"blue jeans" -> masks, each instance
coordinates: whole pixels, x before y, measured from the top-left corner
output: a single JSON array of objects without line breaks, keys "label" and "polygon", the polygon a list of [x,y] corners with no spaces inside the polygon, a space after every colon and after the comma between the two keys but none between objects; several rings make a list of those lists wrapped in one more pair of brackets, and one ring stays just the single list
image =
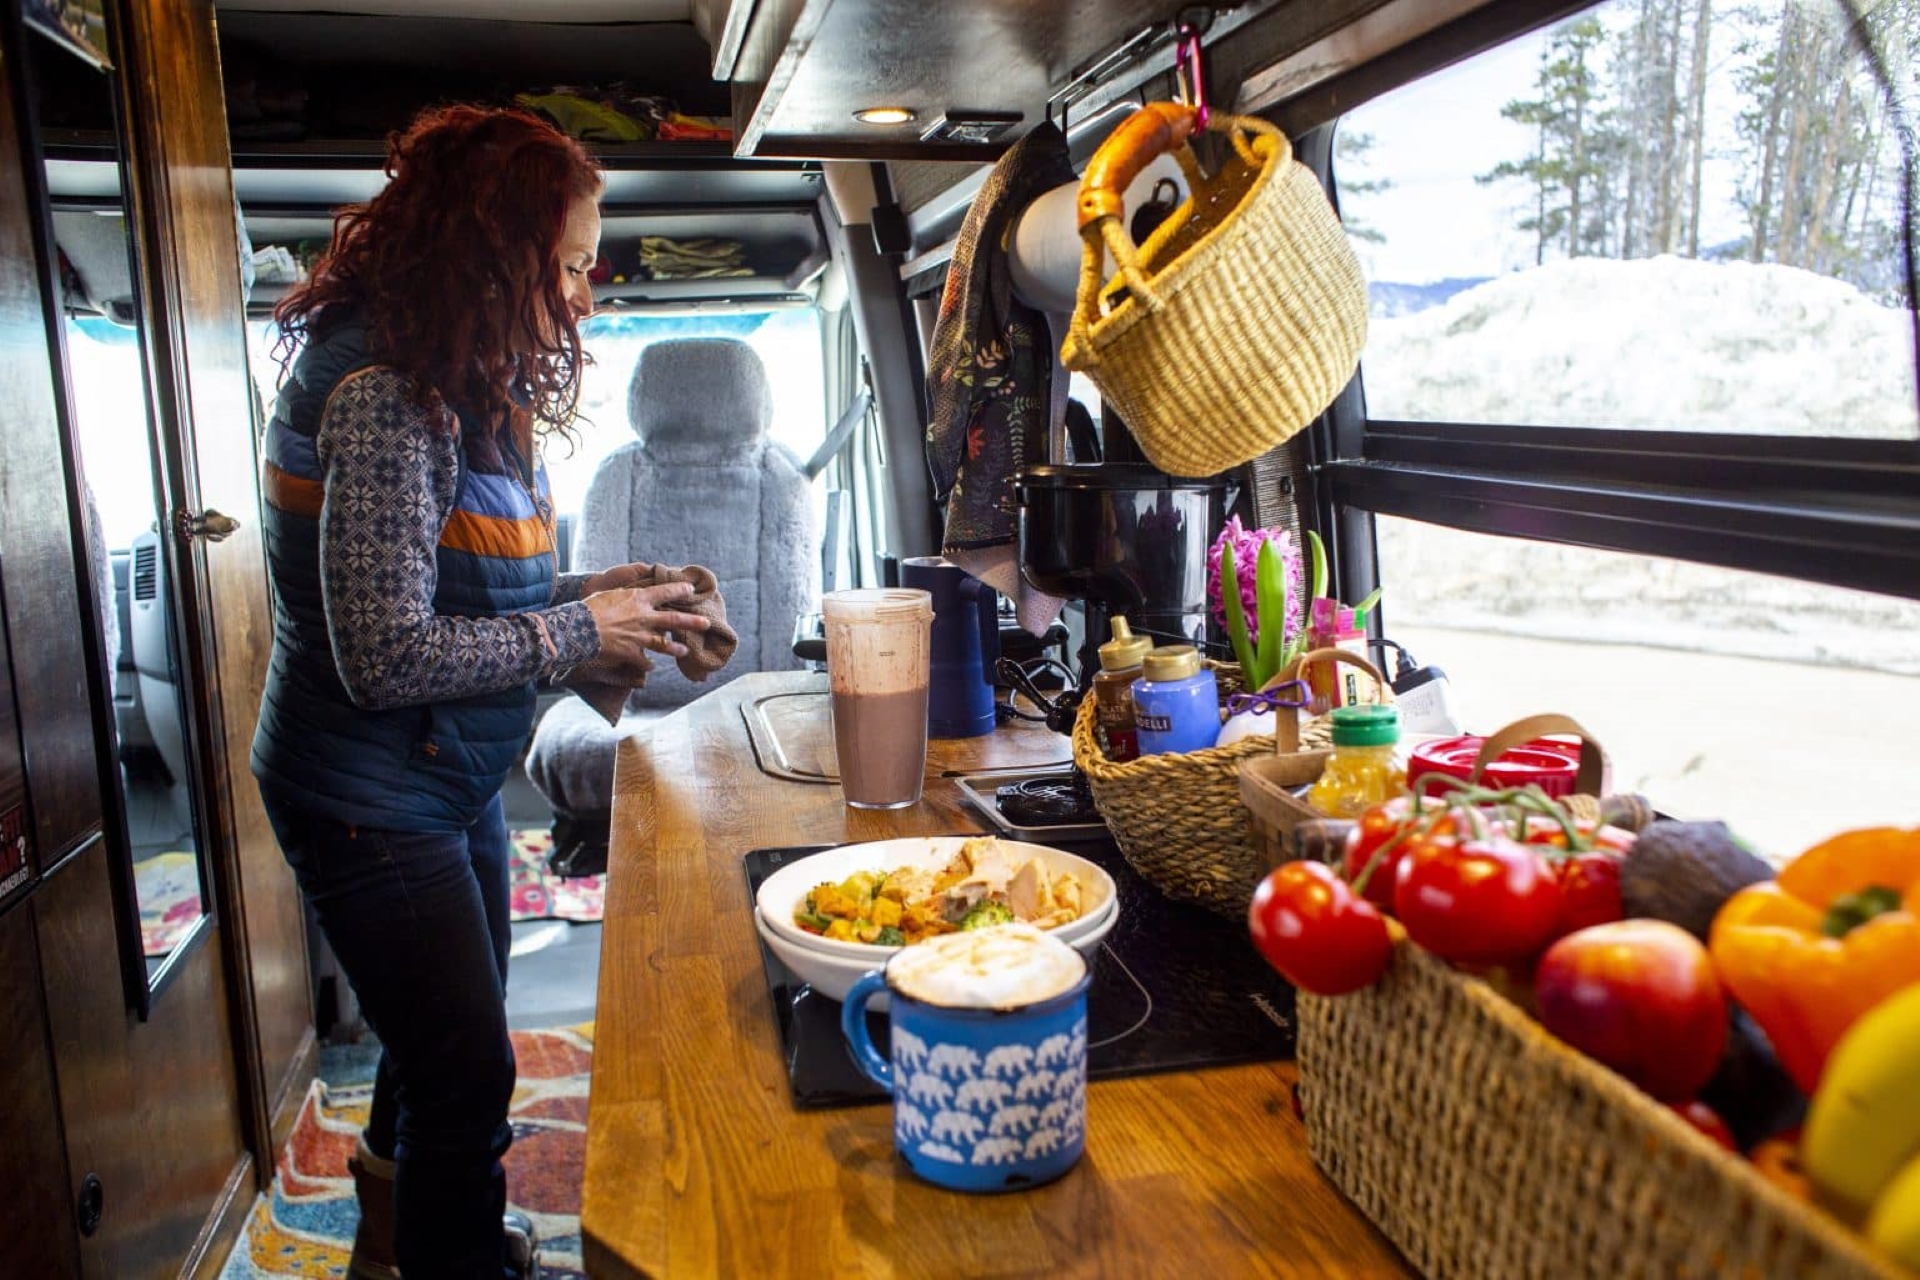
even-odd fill
[{"label": "blue jeans", "polygon": [[375,1155],[396,1159],[395,1252],[406,1280],[495,1280],[503,1274],[502,1219],[506,1198],[501,1158],[512,1140],[507,1115],[516,1075],[503,998],[510,942],[507,829],[499,796],[464,833],[422,833],[357,828],[308,813],[277,793],[265,793],[265,807],[288,862],[382,1047],[365,1139]]}]

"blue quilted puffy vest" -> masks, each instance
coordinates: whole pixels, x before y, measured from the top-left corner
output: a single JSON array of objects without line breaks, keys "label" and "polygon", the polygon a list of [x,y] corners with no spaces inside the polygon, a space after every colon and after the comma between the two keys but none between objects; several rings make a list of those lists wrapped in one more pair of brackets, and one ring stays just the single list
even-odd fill
[{"label": "blue quilted puffy vest", "polygon": [[[296,808],[353,825],[408,831],[461,831],[471,825],[500,787],[531,732],[537,694],[531,682],[495,692],[387,710],[364,710],[352,704],[334,664],[325,617],[319,569],[319,533],[323,480],[315,444],[325,404],[340,380],[371,365],[363,326],[349,322],[308,344],[282,387],[263,445],[264,532],[275,608],[273,650],[251,756],[252,770],[262,787]],[[556,570],[551,531],[520,478],[476,469],[463,443],[456,500],[437,547],[438,582],[432,605],[440,616],[505,616],[548,606]],[[535,486],[550,510],[545,470],[536,468]]]}]

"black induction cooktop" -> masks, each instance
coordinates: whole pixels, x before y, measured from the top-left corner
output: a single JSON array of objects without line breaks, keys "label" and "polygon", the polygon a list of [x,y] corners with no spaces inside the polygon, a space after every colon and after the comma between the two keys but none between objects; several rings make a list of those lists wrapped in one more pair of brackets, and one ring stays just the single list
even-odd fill
[{"label": "black induction cooktop", "polygon": [[[1167,898],[1132,870],[1109,837],[1087,842],[1046,842],[1101,864],[1114,878],[1122,913],[1096,956],[1089,998],[1088,1077],[1098,1079],[1292,1057],[1294,1049],[1294,991],[1257,955],[1243,927],[1220,915]],[[887,1096],[856,1069],[842,1039],[839,1002],[824,997],[796,977],[763,943],[761,950],[796,1107],[817,1108],[881,1101]],[[833,846],[816,845],[753,850],[744,859],[749,898],[770,874],[793,861]],[[885,1052],[887,1015],[868,1014],[876,1046]]]}]

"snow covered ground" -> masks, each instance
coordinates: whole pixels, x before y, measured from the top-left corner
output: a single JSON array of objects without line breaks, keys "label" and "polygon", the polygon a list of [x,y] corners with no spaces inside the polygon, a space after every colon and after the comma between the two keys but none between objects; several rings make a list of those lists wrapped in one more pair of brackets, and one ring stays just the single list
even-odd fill
[{"label": "snow covered ground", "polygon": [[[1564,710],[1587,722],[1616,755],[1620,781],[1684,817],[1725,817],[1777,852],[1791,853],[1834,828],[1837,797],[1873,821],[1920,823],[1912,780],[1920,762],[1920,602],[1696,564],[1480,535],[1386,517],[1378,521],[1386,633],[1451,673],[1470,730],[1485,732],[1526,711]],[[1838,282],[1793,268],[1661,258],[1637,263],[1577,259],[1493,280],[1413,314],[1374,318],[1363,365],[1369,413],[1375,417],[1515,424],[1589,425],[1902,439],[1920,438],[1910,317]]]},{"label": "snow covered ground", "polygon": [[1910,317],[1839,281],[1787,266],[1660,257],[1646,260],[1573,259],[1497,278],[1413,314],[1373,319],[1363,360],[1369,414],[1378,418],[1914,439],[1917,431],[1913,328]]}]

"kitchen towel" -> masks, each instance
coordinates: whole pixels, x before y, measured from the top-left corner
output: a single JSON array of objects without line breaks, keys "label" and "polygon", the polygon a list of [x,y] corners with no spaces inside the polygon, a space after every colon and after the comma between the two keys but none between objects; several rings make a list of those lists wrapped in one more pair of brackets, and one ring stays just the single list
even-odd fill
[{"label": "kitchen towel", "polygon": [[[694,585],[694,596],[671,607],[707,618],[711,626],[704,632],[676,633],[675,638],[688,648],[687,654],[675,660],[680,672],[690,680],[702,681],[725,666],[739,645],[738,635],[727,622],[725,606],[715,574],[704,566],[692,565],[676,568],[654,563],[645,577],[635,579],[630,585],[637,588],[685,581]],[[615,668],[593,661],[575,668],[555,683],[576,693],[611,725],[618,724],[629,692],[641,686],[654,664],[642,653],[636,663],[625,663]]]},{"label": "kitchen towel", "polygon": [[1023,580],[1018,567],[1016,477],[1030,466],[1047,462],[1049,439],[1065,412],[1067,381],[1047,315],[1023,303],[1012,288],[1007,247],[1020,216],[1038,195],[1076,179],[1065,139],[1058,127],[1048,122],[1033,129],[1002,156],[974,200],[958,236],[936,322],[929,371],[932,404],[926,446],[937,499],[945,504],[944,556],[1014,602],[1021,627],[1038,635],[1055,619],[1063,601],[1032,590]]}]

